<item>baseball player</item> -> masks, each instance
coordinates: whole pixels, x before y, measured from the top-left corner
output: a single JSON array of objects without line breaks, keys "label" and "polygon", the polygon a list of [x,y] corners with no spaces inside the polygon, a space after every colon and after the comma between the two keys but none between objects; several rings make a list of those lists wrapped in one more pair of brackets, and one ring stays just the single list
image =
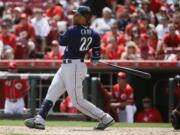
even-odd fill
[{"label": "baseball player", "polygon": [[49,111],[53,106],[58,98],[66,91],[67,91],[71,99],[73,106],[86,115],[99,121],[98,125],[95,129],[99,130],[103,130],[112,124],[114,120],[110,115],[104,112],[88,101],[83,97],[82,88],[82,83],[85,77],[87,72],[87,68],[83,60],[85,56],[89,49],[92,49],[92,56],[91,58],[92,62],[97,62],[100,58],[100,38],[98,34],[93,30],[88,27],[92,14],[90,8],[85,6],[80,6],[75,12],[73,19],[74,26],[68,29],[65,33],[60,35],[59,42],[61,46],[66,46],[64,53],[64,58],[63,63],[57,72],[48,90],[48,92],[44,101],[37,116],[33,118],[25,120],[25,125],[30,128],[45,129],[45,121]]},{"label": "baseball player", "polygon": [[[24,79],[5,79],[2,81],[3,89],[5,92],[5,105],[4,112],[7,114],[23,114],[25,105],[24,102],[24,98],[27,94],[30,87],[29,84],[28,80]],[[18,67],[17,69],[17,64],[14,62],[10,62],[8,66],[8,72],[13,73],[17,73]]]},{"label": "baseball player", "polygon": [[116,75],[118,75],[118,83],[113,86],[112,93],[112,97],[115,102],[110,104],[112,105],[111,106],[114,111],[118,117],[117,121],[124,122],[133,123],[134,121],[134,115],[136,111],[136,107],[134,103],[134,91],[132,87],[127,83],[127,77],[126,73],[122,72],[120,72]]},{"label": "baseball player", "polygon": [[152,102],[150,98],[146,97],[142,99],[142,103],[143,109],[136,114],[136,122],[151,123],[162,123],[163,121],[161,114],[158,109],[157,109],[154,107],[152,107]]},{"label": "baseball player", "polygon": [[171,121],[172,125],[175,130],[179,130],[180,128],[180,102],[177,107],[172,111],[171,116]]}]

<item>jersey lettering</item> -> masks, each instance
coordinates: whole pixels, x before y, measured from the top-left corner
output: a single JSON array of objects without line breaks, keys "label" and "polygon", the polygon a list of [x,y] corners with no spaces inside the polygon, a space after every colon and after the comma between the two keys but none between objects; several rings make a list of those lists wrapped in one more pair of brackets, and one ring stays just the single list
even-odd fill
[{"label": "jersey lettering", "polygon": [[89,37],[85,38],[87,37],[82,37],[81,40],[81,45],[79,51],[87,51],[88,50],[90,45],[92,42],[92,37]]},{"label": "jersey lettering", "polygon": [[91,35],[92,33],[92,31],[88,29],[82,29],[81,31],[81,35]]}]

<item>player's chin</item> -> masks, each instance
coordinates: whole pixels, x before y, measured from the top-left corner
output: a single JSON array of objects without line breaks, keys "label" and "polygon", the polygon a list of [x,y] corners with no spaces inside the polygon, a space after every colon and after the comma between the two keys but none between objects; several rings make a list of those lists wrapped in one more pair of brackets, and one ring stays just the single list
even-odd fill
[{"label": "player's chin", "polygon": [[79,25],[79,23],[74,21],[73,24],[74,25]]},{"label": "player's chin", "polygon": [[74,19],[73,20],[73,25],[79,25],[79,21]]}]

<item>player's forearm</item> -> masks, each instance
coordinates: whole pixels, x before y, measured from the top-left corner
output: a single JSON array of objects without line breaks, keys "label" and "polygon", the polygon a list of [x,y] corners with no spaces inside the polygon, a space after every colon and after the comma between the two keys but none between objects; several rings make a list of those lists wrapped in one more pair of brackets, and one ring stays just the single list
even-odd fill
[{"label": "player's forearm", "polygon": [[93,48],[92,49],[92,53],[91,60],[94,61],[99,61],[101,57],[101,48],[99,47],[95,47]]}]

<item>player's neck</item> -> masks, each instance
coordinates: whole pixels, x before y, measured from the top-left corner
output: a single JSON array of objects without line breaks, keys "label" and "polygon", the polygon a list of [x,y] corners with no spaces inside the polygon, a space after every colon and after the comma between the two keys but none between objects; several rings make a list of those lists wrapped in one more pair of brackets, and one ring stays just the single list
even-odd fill
[{"label": "player's neck", "polygon": [[147,112],[152,108],[144,108],[144,111]]},{"label": "player's neck", "polygon": [[126,84],[124,83],[119,83],[119,88],[121,89],[125,88]]},{"label": "player's neck", "polygon": [[82,27],[87,28],[88,28],[88,25],[81,25]]}]

